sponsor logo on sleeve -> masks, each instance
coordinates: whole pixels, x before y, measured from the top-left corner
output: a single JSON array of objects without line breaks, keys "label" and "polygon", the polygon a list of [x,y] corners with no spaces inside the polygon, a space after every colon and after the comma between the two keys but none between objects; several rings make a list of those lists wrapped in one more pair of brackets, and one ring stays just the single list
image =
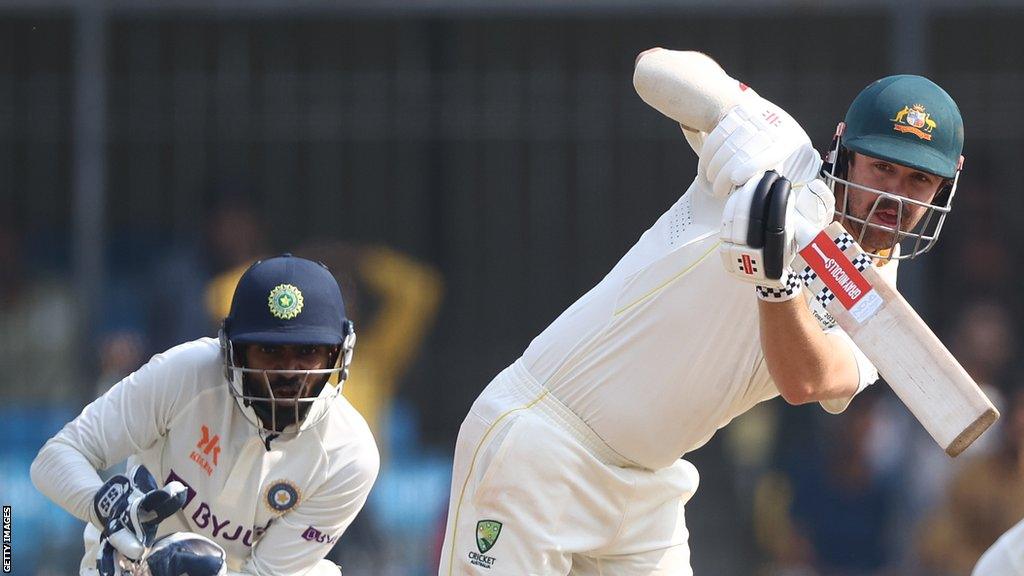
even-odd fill
[{"label": "sponsor logo on sleeve", "polygon": [[301,535],[302,539],[311,542],[316,542],[316,543],[333,545],[337,540],[337,536],[333,537],[310,525]]}]

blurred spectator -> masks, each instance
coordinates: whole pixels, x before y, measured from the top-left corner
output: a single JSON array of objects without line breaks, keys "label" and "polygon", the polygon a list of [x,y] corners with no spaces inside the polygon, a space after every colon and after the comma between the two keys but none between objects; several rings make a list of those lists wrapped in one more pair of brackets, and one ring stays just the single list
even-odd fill
[{"label": "blurred spectator", "polygon": [[982,553],[1004,532],[1024,517],[1024,389],[1017,389],[1010,394],[1007,408],[1004,412],[999,445],[992,453],[972,458],[956,473],[939,508],[921,527],[920,556],[928,575],[968,575]]},{"label": "blurred spectator", "polygon": [[883,574],[892,557],[886,528],[891,521],[893,481],[877,469],[873,462],[870,448],[876,422],[874,410],[877,390],[869,388],[854,401],[842,416],[822,418],[820,442],[815,442],[810,434],[806,443],[793,453],[791,460],[783,464],[781,473],[766,476],[759,485],[756,499],[759,541],[773,563],[767,573],[775,576],[796,574],[840,576],[860,576]]},{"label": "blurred spectator", "polygon": [[204,309],[201,297],[208,274],[202,258],[202,247],[197,245],[176,245],[163,251],[153,258],[140,285],[148,299],[146,339],[151,348],[146,352],[155,352],[167,349],[179,343],[214,333]]},{"label": "blurred spectator", "polygon": [[121,329],[102,335],[99,340],[98,351],[98,364],[100,373],[96,384],[96,397],[100,396],[108,391],[111,387],[144,363],[146,359],[144,336],[136,330],[128,329]]},{"label": "blurred spectator", "polygon": [[209,238],[211,265],[214,275],[208,284],[205,293],[205,304],[208,315],[216,326],[227,315],[233,293],[238,280],[246,269],[256,260],[267,255],[265,251],[266,243],[261,221],[248,202],[239,197],[230,197],[223,201],[214,209],[207,228],[207,237]]},{"label": "blurred spectator", "polygon": [[993,300],[977,300],[963,307],[960,312],[953,336],[950,340],[952,352],[975,380],[982,384],[1005,390],[1010,376],[1011,362],[1015,359],[1017,351],[1017,339],[1012,323],[1010,312],[1001,304]]},{"label": "blurred spectator", "polygon": [[399,252],[382,246],[354,247],[339,243],[331,244],[313,244],[303,248],[302,253],[325,263],[339,275],[347,297],[353,298],[355,305],[352,317],[356,324],[359,365],[354,365],[350,379],[345,385],[344,395],[365,417],[378,439],[384,461],[392,449],[386,445],[386,421],[399,383],[416,357],[440,306],[443,286],[440,274],[432,267]]},{"label": "blurred spectator", "polygon": [[78,316],[68,280],[54,275],[48,275],[25,261],[26,255],[20,230],[13,225],[0,225],[0,366],[4,373],[4,391],[6,400],[59,401],[74,397],[78,380],[77,364],[80,359],[75,343]]},{"label": "blurred spectator", "polygon": [[215,335],[241,273],[255,260],[265,255],[265,236],[260,219],[251,203],[251,196],[246,185],[232,183],[218,183],[207,192],[220,198],[206,219],[204,234],[195,234],[194,239],[183,235],[172,247],[163,247],[157,257],[147,256],[149,273],[144,276],[143,291],[150,297],[147,342],[152,348],[147,352],[164,350],[183,341]]}]

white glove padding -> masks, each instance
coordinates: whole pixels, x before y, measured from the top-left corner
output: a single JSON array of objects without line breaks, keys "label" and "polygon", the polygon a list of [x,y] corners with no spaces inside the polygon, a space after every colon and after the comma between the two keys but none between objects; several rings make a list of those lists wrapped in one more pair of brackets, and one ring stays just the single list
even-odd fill
[{"label": "white glove padding", "polygon": [[820,156],[814,149],[807,134],[787,112],[748,89],[744,94],[744,98],[724,116],[706,138],[700,153],[698,173],[704,175],[712,185],[714,195],[723,199],[736,187],[767,170],[775,169],[797,186],[818,176],[821,164]]},{"label": "white glove padding", "polygon": [[791,190],[789,180],[770,170],[762,176],[750,180],[729,197],[724,211],[719,251],[724,266],[729,273],[744,281],[759,286],[758,295],[774,300],[786,300],[799,294],[800,284],[789,267],[800,247],[831,221],[834,202],[831,192],[825,184],[816,180]]},{"label": "white glove padding", "polygon": [[161,489],[152,475],[143,465],[137,465],[126,475],[116,475],[101,486],[94,498],[94,514],[102,530],[101,537],[102,544],[96,566],[104,576],[115,574],[118,553],[129,560],[135,560],[141,557],[147,547],[153,544],[160,522],[177,512],[184,504],[188,492],[180,482],[171,482]]}]

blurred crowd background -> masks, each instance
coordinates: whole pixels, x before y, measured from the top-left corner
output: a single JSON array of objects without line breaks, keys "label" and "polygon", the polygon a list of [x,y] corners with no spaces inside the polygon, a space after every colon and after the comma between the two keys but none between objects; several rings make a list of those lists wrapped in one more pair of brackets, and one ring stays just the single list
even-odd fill
[{"label": "blurred crowd background", "polygon": [[27,467],[42,443],[93,398],[158,352],[182,341],[215,334],[241,270],[255,258],[287,251],[327,262],[339,277],[360,335],[347,395],[370,420],[384,456],[382,472],[366,508],[332,553],[348,576],[431,575],[442,536],[455,434],[474,396],[571,302],[596,282],[688,185],[697,165],[677,127],[641,102],[630,85],[634,57],[649,46],[702,50],[799,119],[818,146],[825,147],[854,94],[872,80],[898,71],[925,74],[947,89],[961,107],[966,126],[965,169],[943,237],[934,253],[901,266],[901,288],[977,380],[987,385],[1004,413],[1000,424],[957,460],[948,459],[883,385],[872,387],[841,417],[775,399],[742,417],[691,456],[704,481],[687,510],[695,572],[701,576],[966,575],[981,552],[1024,514],[1024,380],[1021,376],[1021,165],[1024,119],[1024,9],[1015,2],[946,2],[746,0],[299,0],[0,0],[0,231],[0,501],[13,505],[14,571],[19,574],[73,574],[81,555],[81,524],[32,489]]}]

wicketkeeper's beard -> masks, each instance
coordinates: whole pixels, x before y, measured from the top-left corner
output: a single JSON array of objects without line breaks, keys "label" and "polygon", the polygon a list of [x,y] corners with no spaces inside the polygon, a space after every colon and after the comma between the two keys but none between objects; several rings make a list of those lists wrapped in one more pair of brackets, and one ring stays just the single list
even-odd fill
[{"label": "wicketkeeper's beard", "polygon": [[286,427],[303,421],[327,382],[328,376],[317,374],[295,375],[274,375],[247,372],[243,374],[243,393],[247,398],[246,403],[251,407],[266,429],[282,433]]}]

